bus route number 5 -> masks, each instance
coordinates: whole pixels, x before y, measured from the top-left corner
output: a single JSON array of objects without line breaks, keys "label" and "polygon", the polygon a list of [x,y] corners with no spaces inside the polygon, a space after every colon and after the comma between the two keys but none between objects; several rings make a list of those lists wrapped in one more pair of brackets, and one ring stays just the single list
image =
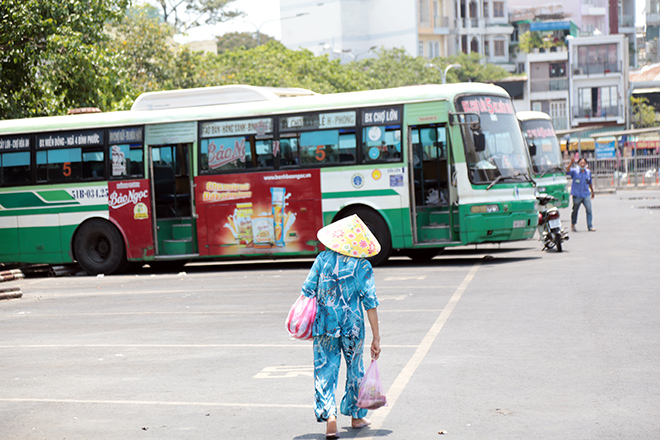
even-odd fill
[{"label": "bus route number 5", "polygon": [[315,156],[316,160],[320,162],[325,160],[326,156],[325,147],[324,145],[318,145],[315,152],[316,153]]},{"label": "bus route number 5", "polygon": [[72,172],[71,167],[71,162],[64,162],[63,165],[63,175],[66,177],[70,177]]}]

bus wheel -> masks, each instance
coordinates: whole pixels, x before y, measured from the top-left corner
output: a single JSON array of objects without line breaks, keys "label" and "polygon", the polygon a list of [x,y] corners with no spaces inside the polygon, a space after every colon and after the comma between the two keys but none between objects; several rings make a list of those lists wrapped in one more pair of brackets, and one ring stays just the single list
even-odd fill
[{"label": "bus wheel", "polygon": [[75,256],[79,264],[85,272],[91,275],[102,274],[110,274],[122,272],[126,268],[128,264],[125,253],[125,248],[122,236],[115,226],[104,220],[90,220],[81,226],[76,235],[74,243],[74,250]]},{"label": "bus wheel", "polygon": [[376,212],[365,209],[353,209],[346,212],[342,217],[347,217],[356,213],[369,228],[375,236],[381,246],[381,251],[375,256],[368,259],[374,267],[375,266],[385,263],[389,258],[392,252],[391,237],[389,229],[384,219]]}]

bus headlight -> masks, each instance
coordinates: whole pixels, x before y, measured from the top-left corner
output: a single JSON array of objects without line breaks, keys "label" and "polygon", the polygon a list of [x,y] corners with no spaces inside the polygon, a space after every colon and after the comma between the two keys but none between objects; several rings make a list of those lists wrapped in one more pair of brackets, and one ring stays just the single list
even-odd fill
[{"label": "bus headlight", "polygon": [[479,213],[494,213],[499,212],[500,209],[498,204],[491,204],[489,205],[477,205],[473,206],[470,208],[470,212],[474,214]]}]

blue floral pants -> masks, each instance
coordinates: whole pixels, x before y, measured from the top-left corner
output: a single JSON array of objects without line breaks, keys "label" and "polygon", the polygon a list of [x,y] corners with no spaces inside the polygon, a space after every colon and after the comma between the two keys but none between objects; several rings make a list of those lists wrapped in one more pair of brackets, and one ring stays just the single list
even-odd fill
[{"label": "blue floral pants", "polygon": [[337,411],[335,394],[337,386],[338,376],[341,360],[341,351],[343,353],[347,368],[345,392],[340,405],[341,414],[358,418],[366,417],[368,410],[357,407],[358,389],[364,373],[362,358],[364,339],[345,337],[315,336],[313,345],[314,355],[315,401],[315,413],[318,422],[326,421],[330,416],[337,416]]}]

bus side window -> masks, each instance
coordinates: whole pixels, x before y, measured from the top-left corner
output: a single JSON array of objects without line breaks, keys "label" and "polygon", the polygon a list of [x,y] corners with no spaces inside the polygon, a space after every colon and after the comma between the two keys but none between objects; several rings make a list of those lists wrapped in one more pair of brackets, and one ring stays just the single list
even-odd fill
[{"label": "bus side window", "polygon": [[256,140],[255,144],[256,154],[256,161],[259,168],[274,168],[273,157],[273,141],[269,139],[270,140]]},{"label": "bus side window", "polygon": [[300,142],[301,164],[309,165],[335,163],[339,163],[339,130],[324,130],[320,131],[303,132],[300,136]]},{"label": "bus side window", "polygon": [[64,149],[58,149],[42,151],[37,151],[37,172],[39,181],[58,182],[74,181],[82,179],[82,148],[66,148]]},{"label": "bus side window", "polygon": [[279,153],[280,159],[280,167],[285,167],[296,166],[300,164],[299,153],[299,139],[296,137],[292,138],[280,138],[280,149]]},{"label": "bus side window", "polygon": [[109,150],[111,157],[111,169],[110,173],[112,178],[142,178],[144,175],[144,154],[142,144],[120,144],[118,145],[111,145]]},{"label": "bus side window", "polygon": [[105,168],[104,155],[103,151],[87,151],[82,153],[82,161],[83,179],[100,179],[105,177]]},{"label": "bus side window", "polygon": [[339,142],[339,162],[344,163],[355,163],[356,159],[356,136],[354,132],[349,132],[341,133],[340,131]]},{"label": "bus side window", "polygon": [[202,171],[211,172],[211,173],[220,172],[241,170],[253,167],[251,142],[249,136],[238,136],[236,137],[230,137],[203,139],[200,146],[200,167]]},{"label": "bus side window", "polygon": [[0,154],[0,184],[5,185],[18,185],[30,183],[31,174],[30,171],[30,153],[26,151],[22,152],[13,152]]},{"label": "bus side window", "polygon": [[392,162],[401,161],[402,157],[401,152],[401,131],[400,126],[377,126],[367,127],[363,129],[362,144],[362,158],[363,162]]}]

